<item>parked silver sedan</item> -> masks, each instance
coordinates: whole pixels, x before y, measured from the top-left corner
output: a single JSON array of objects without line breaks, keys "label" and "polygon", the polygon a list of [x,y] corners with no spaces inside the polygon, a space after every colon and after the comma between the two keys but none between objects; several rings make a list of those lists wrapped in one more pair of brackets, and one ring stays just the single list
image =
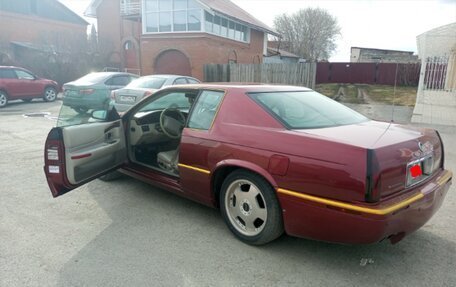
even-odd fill
[{"label": "parked silver sedan", "polygon": [[111,92],[111,98],[114,102],[114,106],[118,112],[124,112],[143,98],[151,95],[159,89],[169,86],[173,85],[186,84],[193,84],[200,83],[200,81],[194,78],[186,76],[176,75],[152,75],[150,76],[144,76],[137,79],[133,81],[128,85],[121,89],[115,90]]}]

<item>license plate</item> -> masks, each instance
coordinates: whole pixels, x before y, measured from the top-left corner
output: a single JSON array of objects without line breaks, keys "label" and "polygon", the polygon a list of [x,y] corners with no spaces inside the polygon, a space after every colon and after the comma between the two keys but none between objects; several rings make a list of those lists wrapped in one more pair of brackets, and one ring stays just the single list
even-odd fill
[{"label": "license plate", "polygon": [[135,102],[135,100],[136,98],[132,96],[121,96],[120,99],[121,101],[126,102]]}]

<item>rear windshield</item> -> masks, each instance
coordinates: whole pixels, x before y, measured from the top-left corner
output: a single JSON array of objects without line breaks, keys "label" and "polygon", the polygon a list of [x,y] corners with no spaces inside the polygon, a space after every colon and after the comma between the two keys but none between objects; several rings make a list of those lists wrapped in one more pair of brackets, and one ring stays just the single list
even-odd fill
[{"label": "rear windshield", "polygon": [[149,77],[145,78],[139,78],[133,81],[125,87],[128,88],[139,88],[156,89],[160,89],[163,85],[165,83],[166,79],[157,77]]},{"label": "rear windshield", "polygon": [[78,81],[90,83],[98,83],[104,81],[108,76],[107,74],[101,73],[91,73],[82,77],[77,80]]},{"label": "rear windshield", "polygon": [[252,93],[248,95],[263,107],[272,115],[289,129],[305,129],[329,127],[342,125],[357,124],[368,120],[366,117],[335,101],[314,91],[299,91],[295,92],[280,92]]}]

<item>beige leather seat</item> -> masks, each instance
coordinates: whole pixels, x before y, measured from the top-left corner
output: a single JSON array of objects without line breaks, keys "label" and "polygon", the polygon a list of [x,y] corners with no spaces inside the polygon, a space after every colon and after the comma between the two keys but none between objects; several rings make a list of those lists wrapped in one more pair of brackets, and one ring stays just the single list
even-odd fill
[{"label": "beige leather seat", "polygon": [[176,150],[172,150],[168,151],[160,152],[157,155],[157,162],[160,168],[172,172],[176,172],[178,163],[179,151],[177,148]]}]

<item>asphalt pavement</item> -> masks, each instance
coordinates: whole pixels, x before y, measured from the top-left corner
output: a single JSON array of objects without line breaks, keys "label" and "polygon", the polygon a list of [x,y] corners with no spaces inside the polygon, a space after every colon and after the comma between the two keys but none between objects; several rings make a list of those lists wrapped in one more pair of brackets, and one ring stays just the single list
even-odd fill
[{"label": "asphalt pavement", "polygon": [[[109,183],[95,180],[57,199],[52,198],[43,173],[43,147],[48,132],[54,124],[61,102],[46,103],[36,100],[30,103],[13,103],[0,111],[0,286],[258,286],[456,286],[456,202],[455,185],[451,188],[441,209],[424,227],[395,245],[386,242],[361,246],[339,245],[285,236],[265,246],[255,247],[244,244],[235,238],[226,227],[218,211],[182,198],[127,177]],[[446,165],[456,172],[455,128],[442,127],[442,136],[446,146]],[[376,107],[355,106],[363,113],[388,117]],[[396,121],[407,122],[410,117],[405,110],[396,109]]]}]

